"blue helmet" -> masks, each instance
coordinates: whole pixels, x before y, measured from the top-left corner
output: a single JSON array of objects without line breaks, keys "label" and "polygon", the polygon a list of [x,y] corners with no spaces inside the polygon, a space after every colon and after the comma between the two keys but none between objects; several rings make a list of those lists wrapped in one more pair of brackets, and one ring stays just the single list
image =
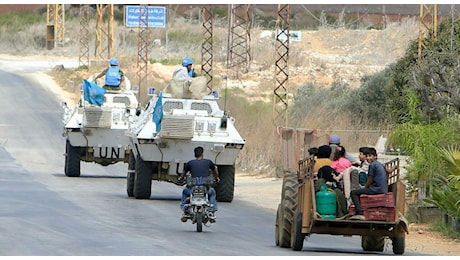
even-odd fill
[{"label": "blue helmet", "polygon": [[110,65],[114,66],[118,66],[119,64],[118,59],[116,58],[111,58],[109,64],[110,62]]},{"label": "blue helmet", "polygon": [[190,65],[191,65],[195,62],[192,61],[194,60],[190,58],[184,58],[182,62],[182,66],[185,66],[183,67]]},{"label": "blue helmet", "polygon": [[340,143],[340,137],[337,135],[331,135],[329,140],[329,144],[334,144],[339,145]]}]

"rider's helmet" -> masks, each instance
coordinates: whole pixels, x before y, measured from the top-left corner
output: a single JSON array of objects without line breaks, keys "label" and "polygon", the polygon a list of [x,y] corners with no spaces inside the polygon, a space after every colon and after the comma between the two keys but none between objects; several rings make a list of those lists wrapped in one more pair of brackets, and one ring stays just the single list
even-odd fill
[{"label": "rider's helmet", "polygon": [[109,62],[111,66],[118,66],[119,64],[118,59],[116,58],[111,58]]},{"label": "rider's helmet", "polygon": [[186,57],[188,58],[184,58],[182,61],[182,66],[185,67],[189,65],[192,65],[194,63],[193,60],[193,59]]}]

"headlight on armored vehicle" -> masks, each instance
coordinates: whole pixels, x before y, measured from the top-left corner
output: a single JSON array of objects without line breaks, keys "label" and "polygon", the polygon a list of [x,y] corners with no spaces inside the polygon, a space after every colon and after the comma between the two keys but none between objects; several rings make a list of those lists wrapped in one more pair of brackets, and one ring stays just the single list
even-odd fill
[{"label": "headlight on armored vehicle", "polygon": [[121,121],[122,119],[122,113],[119,111],[113,111],[112,118],[113,121],[116,122]]},{"label": "headlight on armored vehicle", "polygon": [[195,123],[195,131],[202,132],[204,129],[204,121],[198,120]]},{"label": "headlight on armored vehicle", "polygon": [[208,131],[210,133],[214,133],[216,130],[216,123],[214,122],[208,122],[207,132]]}]

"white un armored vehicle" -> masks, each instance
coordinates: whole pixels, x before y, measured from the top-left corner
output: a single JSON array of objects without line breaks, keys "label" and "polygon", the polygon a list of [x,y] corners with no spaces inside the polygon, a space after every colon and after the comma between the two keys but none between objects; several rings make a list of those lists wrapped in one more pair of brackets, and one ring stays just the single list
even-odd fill
[{"label": "white un armored vehicle", "polygon": [[[135,94],[131,89],[129,80],[126,76],[120,91],[108,91],[104,94],[102,106],[91,104],[84,99],[83,84],[81,90],[82,94],[79,103],[73,108],[69,108],[65,102],[63,102],[64,115],[63,120],[64,127],[63,136],[66,137],[65,158],[65,166],[64,171],[66,176],[71,177],[79,177],[81,173],[80,170],[80,161],[93,162],[105,166],[121,162],[128,163],[129,153],[129,139],[125,133],[128,127],[130,118],[136,115],[138,107],[138,102]],[[92,82],[95,74],[86,81]]]},{"label": "white un armored vehicle", "polygon": [[[194,159],[194,148],[201,145],[205,150],[204,154],[205,158],[210,159],[217,165],[220,177],[220,182],[215,188],[217,193],[216,200],[224,202],[232,202],[234,193],[235,162],[245,143],[234,125],[234,118],[228,116],[218,105],[216,92],[212,95],[205,95],[198,99],[194,99],[195,95],[185,98],[169,93],[152,94],[146,109],[131,123],[127,133],[130,138],[131,153],[127,177],[127,190],[128,196],[138,199],[150,199],[152,180],[169,182],[178,185],[184,185],[177,180],[187,161]],[[162,128],[157,130],[157,124]]]}]

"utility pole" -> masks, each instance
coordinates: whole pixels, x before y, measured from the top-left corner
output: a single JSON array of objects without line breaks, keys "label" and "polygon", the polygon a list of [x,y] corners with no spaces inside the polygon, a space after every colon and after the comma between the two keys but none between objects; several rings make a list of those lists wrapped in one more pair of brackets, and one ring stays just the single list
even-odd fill
[{"label": "utility pole", "polygon": [[213,61],[213,22],[214,16],[212,12],[212,8],[211,8],[206,5],[202,6],[202,26],[203,30],[202,51],[202,62],[201,69],[207,79],[207,86],[211,93],[213,87],[213,77],[212,73]]},{"label": "utility pole", "polygon": [[[96,4],[97,13],[96,34],[96,44],[95,53],[96,59],[100,61],[111,58],[113,54],[114,44],[113,40],[114,38],[114,30],[113,32],[114,24],[114,8],[113,4]],[[104,15],[106,16],[104,20]]]},{"label": "utility pole", "polygon": [[90,64],[89,61],[89,46],[90,42],[89,27],[90,16],[91,12],[91,8],[87,5],[80,5],[79,13],[80,23],[79,40],[80,44],[79,59],[79,67],[84,67],[88,69]]},{"label": "utility pole", "polygon": [[139,89],[137,94],[140,95],[142,89],[146,87],[147,83],[148,65],[148,44],[149,46],[148,38],[148,34],[149,30],[148,25],[148,4],[144,5],[139,5],[139,18],[138,49],[137,69],[138,81],[138,85]]},{"label": "utility pole", "polygon": [[289,74],[288,69],[289,48],[290,36],[290,5],[278,5],[278,16],[276,24],[276,32],[275,75],[275,82],[273,112],[273,122],[276,127],[284,125],[284,126],[288,126],[288,119],[287,115],[288,107],[288,91],[287,86]]},{"label": "utility pole", "polygon": [[227,67],[237,67],[238,71],[242,71],[246,74],[249,70],[249,66],[251,58],[250,53],[250,17],[249,15],[250,5],[234,5],[232,4],[230,8],[229,15],[229,37],[229,55]]},{"label": "utility pole", "polygon": [[65,9],[64,4],[47,4],[47,15],[46,20],[47,26],[46,45],[48,50],[55,48],[55,43],[62,47],[64,44],[65,19]]},{"label": "utility pole", "polygon": [[422,4],[420,6],[419,35],[418,40],[418,62],[420,63],[422,59],[423,51],[426,49],[425,40],[429,37],[434,40],[436,40],[437,34],[437,5],[435,4],[430,5]]}]

